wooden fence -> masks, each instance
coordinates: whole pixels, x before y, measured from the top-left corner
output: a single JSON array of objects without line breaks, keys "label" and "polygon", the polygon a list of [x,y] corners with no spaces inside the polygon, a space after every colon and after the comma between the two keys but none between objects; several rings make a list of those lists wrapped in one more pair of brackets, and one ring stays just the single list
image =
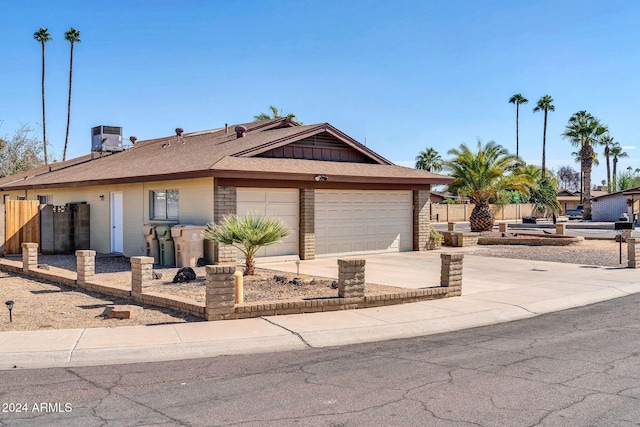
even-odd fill
[{"label": "wooden fence", "polygon": [[39,206],[39,201],[35,200],[7,200],[5,204],[5,253],[10,254],[19,254],[22,252],[21,243],[40,243],[40,229]]}]

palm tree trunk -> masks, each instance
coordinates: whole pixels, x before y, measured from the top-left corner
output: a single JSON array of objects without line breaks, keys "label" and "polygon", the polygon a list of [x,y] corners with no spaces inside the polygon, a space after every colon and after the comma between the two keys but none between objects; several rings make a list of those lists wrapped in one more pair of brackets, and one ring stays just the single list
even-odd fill
[{"label": "palm tree trunk", "polygon": [[544,118],[543,137],[542,158],[542,179],[546,178],[545,177],[545,172],[546,166],[545,168],[546,160],[545,154],[546,150],[546,138],[547,118],[547,114],[548,112],[546,108],[544,111]]},{"label": "palm tree trunk", "polygon": [[520,158],[519,157],[519,105],[520,104],[516,103],[516,157]]},{"label": "palm tree trunk", "polygon": [[617,164],[618,160],[617,157],[614,157],[613,162],[613,171],[612,176],[613,180],[612,187],[613,192],[617,191],[617,175],[616,177],[617,169]]},{"label": "palm tree trunk", "polygon": [[472,232],[492,231],[494,224],[494,217],[490,207],[487,202],[477,202],[471,214],[470,219],[470,227]]},{"label": "palm tree trunk", "polygon": [[612,190],[611,182],[610,159],[610,149],[608,143],[605,147],[605,149],[604,153],[606,158],[607,176],[607,191],[610,193]]},{"label": "palm tree trunk", "polygon": [[584,180],[582,201],[583,205],[583,219],[588,220],[592,220],[591,203],[591,174],[593,158],[593,149],[590,144],[587,143],[583,145],[581,152],[581,168],[583,171],[583,180]]},{"label": "palm tree trunk", "polygon": [[42,100],[43,132],[43,138],[44,160],[46,166],[48,163],[47,147],[46,128],[45,103],[45,45],[42,41],[42,74],[41,78]]},{"label": "palm tree trunk", "polygon": [[69,81],[68,104],[68,109],[67,122],[63,155],[63,161],[66,161],[66,156],[68,144],[68,140],[70,124],[71,94],[72,96],[72,79],[73,61],[74,43],[72,40],[71,44],[70,57],[70,66]]},{"label": "palm tree trunk", "polygon": [[250,275],[254,275],[255,273],[255,260],[253,256],[252,255],[248,255],[246,256],[245,265],[245,270],[243,274],[245,276]]}]

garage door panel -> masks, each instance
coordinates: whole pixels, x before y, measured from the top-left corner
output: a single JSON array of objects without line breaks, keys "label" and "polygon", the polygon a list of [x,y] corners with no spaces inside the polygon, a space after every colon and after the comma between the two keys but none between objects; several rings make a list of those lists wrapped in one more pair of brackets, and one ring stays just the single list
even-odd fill
[{"label": "garage door panel", "polygon": [[290,234],[281,242],[261,248],[256,255],[258,257],[288,255],[294,255],[298,253],[298,228],[299,219],[298,214],[299,192],[295,189],[261,189],[237,188],[237,213],[240,215],[250,212],[264,216],[271,216],[280,219],[290,231]]},{"label": "garage door panel", "polygon": [[317,255],[359,251],[395,251],[412,249],[412,195],[410,191],[394,191],[316,190],[316,209],[315,226]]}]

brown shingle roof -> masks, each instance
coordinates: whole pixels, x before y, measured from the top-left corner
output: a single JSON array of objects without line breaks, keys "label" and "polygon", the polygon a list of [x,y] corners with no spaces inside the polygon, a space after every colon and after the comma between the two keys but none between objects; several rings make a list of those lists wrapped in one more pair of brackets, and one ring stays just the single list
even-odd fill
[{"label": "brown shingle roof", "polygon": [[[242,139],[237,137],[233,125],[226,133],[224,128],[183,134],[183,141],[175,135],[151,140],[137,142],[133,148],[122,152],[102,155],[95,153],[61,163],[57,163],[36,169],[0,179],[0,190],[48,187],[94,185],[119,182],[149,181],[194,176],[217,176],[220,171],[257,172],[275,174],[287,171],[294,176],[304,174],[321,174],[345,177],[378,177],[382,179],[418,180],[422,183],[450,182],[450,178],[393,165],[387,160],[326,123],[304,126],[300,126],[287,119],[275,119],[269,121],[246,123],[247,133]],[[379,164],[346,163],[288,159],[262,159],[250,157],[276,146],[285,145],[321,132],[329,132]]]},{"label": "brown shingle roof", "polygon": [[337,162],[327,161],[295,159],[235,157],[229,156],[216,163],[213,168],[216,172],[216,176],[230,177],[241,172],[243,176],[255,175],[255,179],[263,177],[265,173],[269,174],[269,178],[274,179],[279,176],[289,179],[311,180],[318,175],[326,175],[329,181],[346,182],[376,182],[371,179],[375,178],[377,182],[416,184],[441,184],[450,183],[453,179],[447,176],[439,175],[430,172],[394,165]]}]

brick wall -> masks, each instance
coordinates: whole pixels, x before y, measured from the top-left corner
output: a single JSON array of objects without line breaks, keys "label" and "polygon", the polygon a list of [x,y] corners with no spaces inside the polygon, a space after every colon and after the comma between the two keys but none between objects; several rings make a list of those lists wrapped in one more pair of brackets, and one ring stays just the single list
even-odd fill
[{"label": "brick wall", "polygon": [[299,257],[303,260],[315,259],[315,193],[314,189],[299,189]]},{"label": "brick wall", "polygon": [[430,234],[430,209],[431,205],[430,200],[430,190],[413,190],[413,251],[423,251],[427,250],[427,246]]},{"label": "brick wall", "polygon": [[[237,214],[237,191],[235,186],[224,186],[218,185],[218,179],[215,180],[214,211],[214,221],[217,225],[222,220],[225,215],[233,214]],[[237,262],[237,250],[232,246],[223,245],[214,242],[212,247],[213,255],[213,261],[216,263],[222,263]]]}]

